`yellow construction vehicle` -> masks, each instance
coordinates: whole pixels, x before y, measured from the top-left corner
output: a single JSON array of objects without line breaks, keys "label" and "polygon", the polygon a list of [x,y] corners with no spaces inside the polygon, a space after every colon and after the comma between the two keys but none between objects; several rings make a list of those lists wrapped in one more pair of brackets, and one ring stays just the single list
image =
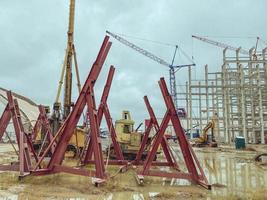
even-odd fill
[{"label": "yellow construction vehicle", "polygon": [[[65,157],[73,158],[79,155],[79,154],[82,150],[85,144],[87,134],[86,133],[88,132],[86,128],[79,126],[80,127],[76,127],[72,136],[70,140],[66,150]],[[40,129],[35,140],[33,142],[33,146],[36,151],[38,154],[42,154],[43,153],[38,151],[43,151],[47,147],[49,143],[47,139],[43,138],[45,137],[45,133],[42,132],[42,129]]]},{"label": "yellow construction vehicle", "polygon": [[[217,143],[214,138],[214,132],[215,122],[213,119],[209,122],[208,122],[206,126],[204,127],[202,136],[201,136],[195,140],[194,146],[200,147],[207,146],[213,147],[217,147]],[[208,135],[208,131],[211,130],[211,141],[209,141]]]},{"label": "yellow construction vehicle", "polygon": [[[131,119],[131,116],[129,111],[123,111],[122,114],[122,119],[116,120],[115,123],[115,130],[117,138],[118,143],[119,143],[123,153],[124,158],[127,160],[134,160],[136,156],[138,151],[140,148],[143,136],[143,133],[137,130],[141,127],[142,123],[135,129],[134,128],[134,124],[135,124],[134,120]],[[148,151],[148,146],[147,146],[143,154],[141,159],[144,160],[146,157]],[[110,156],[111,158],[115,158],[115,154],[112,147],[111,146]],[[152,137],[151,136],[148,140],[148,144],[152,143],[151,142]]]},{"label": "yellow construction vehicle", "polygon": [[[53,107],[53,112],[50,119],[52,132],[54,135],[58,130],[71,111],[73,103],[71,102],[72,92],[72,75],[73,61],[74,63],[74,68],[76,72],[76,76],[78,89],[79,93],[81,91],[81,87],[79,74],[77,61],[75,48],[74,43],[74,27],[75,5],[75,0],[70,0],[69,13],[69,22],[67,36],[67,45],[65,54],[64,61],[61,72],[56,98]],[[74,132],[67,148],[68,155],[74,156],[78,153],[80,149],[84,147],[85,140],[86,134],[86,129],[77,127]],[[40,148],[42,141],[43,136],[39,136],[35,142],[34,140],[34,145],[36,149]],[[64,89],[63,102],[64,102],[63,106],[61,105],[60,98],[63,82],[64,84]],[[63,111],[61,114],[61,109]]]}]

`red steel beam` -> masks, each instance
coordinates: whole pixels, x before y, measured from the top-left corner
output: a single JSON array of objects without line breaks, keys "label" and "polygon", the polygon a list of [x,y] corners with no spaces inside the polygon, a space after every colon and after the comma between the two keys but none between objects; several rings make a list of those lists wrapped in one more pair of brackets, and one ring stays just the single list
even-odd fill
[{"label": "red steel beam", "polygon": [[[178,168],[178,165],[174,156],[171,150],[165,137],[164,136],[161,142],[161,145],[164,153],[167,160],[167,162],[172,163],[173,166]],[[159,132],[158,131],[160,127],[157,121],[157,119],[154,112],[148,99],[146,95],[144,98],[145,102],[146,105],[150,116],[153,123],[157,132]]]},{"label": "red steel beam", "polygon": [[[192,180],[205,187],[208,189],[211,189],[211,187],[208,183],[203,170],[199,163],[199,162],[194,152],[185,135],[184,130],[182,127],[178,116],[171,96],[168,91],[166,83],[164,79],[165,78],[161,78],[159,82],[159,84],[166,106],[171,114],[171,119],[179,144],[181,148],[182,152],[188,171],[191,175],[192,176]],[[198,171],[199,169],[200,173],[199,175]]]},{"label": "red steel beam", "polygon": [[9,122],[11,120],[11,116],[9,106],[9,104],[7,104],[4,110],[4,111],[1,116],[0,121],[0,142],[5,132]]},{"label": "red steel beam", "polygon": [[11,115],[15,131],[17,141],[19,149],[19,168],[20,176],[24,176],[25,174],[25,172],[29,172],[30,170],[31,163],[30,158],[30,154],[29,149],[24,146],[26,146],[25,135],[24,137],[23,127],[21,126],[19,113],[17,109],[16,110],[17,105],[16,104],[18,103],[13,100],[12,94],[9,90],[7,93],[7,97],[10,111],[11,111]]},{"label": "red steel beam", "polygon": [[[152,145],[151,150],[148,155],[144,163],[143,169],[139,172],[140,178],[142,175],[153,176],[165,177],[174,178],[184,178],[195,182],[208,189],[212,189],[208,183],[204,173],[194,152],[187,140],[185,134],[174,106],[172,98],[168,91],[164,78],[160,78],[159,84],[164,100],[167,110],[160,126],[159,127],[156,137]],[[178,172],[174,173],[157,171],[151,171],[150,168],[152,164],[154,156],[156,155],[156,152],[161,142],[164,138],[164,133],[168,125],[169,121],[171,121],[173,125],[184,159],[188,172],[189,173]],[[150,118],[154,118],[152,113],[149,114],[153,116]],[[200,175],[198,172],[199,169]],[[152,109],[149,111],[153,111]]]},{"label": "red steel beam", "polygon": [[149,139],[149,134],[153,126],[153,123],[151,119],[150,119],[147,127],[144,133],[143,139],[142,140],[140,149],[139,149],[135,159],[133,163],[137,165],[141,162],[141,160],[143,153],[144,152],[146,147],[147,147],[148,137]]},{"label": "red steel beam", "polygon": [[[141,147],[139,150],[134,163],[137,164],[138,164],[144,151],[146,146],[147,146],[148,135],[150,131],[151,128],[154,127],[156,131],[156,133],[157,135],[160,128],[153,110],[147,96],[144,96],[144,100],[149,114],[150,115],[150,119],[149,126],[144,135],[144,137],[142,141]],[[164,136],[160,142],[160,143],[162,147],[165,157],[170,165],[179,169],[178,165],[174,156],[169,146],[165,137]],[[149,162],[149,165],[153,163],[151,162]]]},{"label": "red steel beam", "polygon": [[167,108],[168,108],[171,118],[170,118],[172,122],[178,141],[181,148],[182,153],[184,158],[185,163],[189,172],[192,176],[192,179],[196,181],[199,179],[198,173],[192,156],[189,148],[189,144],[187,141],[184,131],[182,127],[178,116],[172,100],[167,88],[164,78],[161,78],[159,82],[159,85]]},{"label": "red steel beam", "polygon": [[20,111],[19,108],[17,100],[13,98],[11,91],[7,91],[8,107],[10,115],[12,119],[18,145],[19,149],[19,166],[20,176],[23,176],[30,171],[32,165],[31,164],[31,153],[38,163],[38,159],[33,147],[32,142],[32,141],[29,136],[25,133],[21,119]]},{"label": "red steel beam", "polygon": [[102,148],[100,134],[99,124],[97,114],[93,88],[90,88],[89,96],[88,94],[86,97],[88,110],[88,114],[90,127],[90,137],[91,135],[90,141],[92,141],[91,144],[93,148],[94,158],[95,163],[96,177],[99,178],[103,179],[106,177],[105,170],[104,162],[102,152]]},{"label": "red steel beam", "polygon": [[[102,95],[98,109],[97,115],[99,124],[97,125],[100,127],[103,117],[104,114],[106,121],[109,131],[109,132],[111,135],[112,142],[114,146],[114,150],[117,158],[117,160],[124,160],[122,152],[116,137],[115,129],[113,125],[112,120],[107,103],[107,100],[114,74],[115,70],[114,66],[111,66],[109,70],[108,76],[106,82]],[[92,153],[93,149],[92,140],[90,140],[89,143],[87,153],[85,150],[86,155],[84,156],[82,156],[82,162],[83,164],[87,164],[92,157]]]},{"label": "red steel beam", "polygon": [[83,87],[72,111],[64,123],[65,124],[63,128],[59,130],[57,134],[55,135],[61,135],[61,137],[53,155],[52,156],[50,161],[48,165],[48,168],[52,169],[55,164],[60,165],[62,162],[64,158],[64,154],[66,150],[69,141],[77,124],[79,120],[83,110],[86,104],[86,97],[88,94],[90,86],[94,85],[96,80],[99,75],[101,69],[111,46],[111,42],[108,41],[110,37],[106,36],[103,42],[100,50],[96,60],[93,65],[89,74]]},{"label": "red steel beam", "polygon": [[6,130],[7,126],[11,119],[12,119],[13,124],[18,145],[19,149],[19,163],[15,169],[15,167],[6,165],[7,166],[2,166],[2,169],[13,169],[11,170],[18,169],[16,170],[20,172],[20,177],[24,176],[26,172],[28,174],[31,169],[32,165],[31,164],[31,158],[32,154],[34,158],[36,162],[38,162],[38,158],[34,150],[32,143],[32,139],[25,133],[21,119],[20,111],[19,106],[17,100],[13,98],[11,91],[7,91],[7,97],[8,103],[0,120],[0,125],[1,133]]},{"label": "red steel beam", "polygon": [[[47,135],[47,138],[50,144],[51,143],[53,144],[51,148],[51,153],[53,153],[57,144],[54,140],[54,142],[51,141],[53,141],[53,137],[51,128],[49,120],[47,117],[47,116],[44,106],[40,105],[38,107],[39,111],[39,115],[38,120],[40,116],[40,119],[41,127],[43,127],[46,133],[44,134]],[[36,133],[35,134],[36,136]]]},{"label": "red steel beam", "polygon": [[169,119],[170,121],[170,115],[169,117],[168,112],[166,112],[166,113],[161,124],[154,140],[152,144],[151,150],[150,150],[144,163],[142,174],[143,175],[147,174],[152,164],[153,160],[156,155],[158,149],[161,142],[164,137],[164,134],[166,129],[168,125]]}]

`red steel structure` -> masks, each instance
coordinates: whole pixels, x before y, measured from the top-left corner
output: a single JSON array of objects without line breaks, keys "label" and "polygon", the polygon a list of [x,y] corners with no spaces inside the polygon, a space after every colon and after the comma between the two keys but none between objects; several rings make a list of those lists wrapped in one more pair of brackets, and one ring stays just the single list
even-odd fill
[{"label": "red steel structure", "polygon": [[[39,111],[39,115],[36,122],[34,127],[33,128],[33,129],[31,137],[32,141],[35,141],[37,136],[40,131],[45,131],[44,138],[42,139],[42,143],[41,147],[39,151],[39,155],[42,151],[43,147],[46,140],[48,140],[49,144],[53,139],[53,137],[51,128],[49,120],[46,114],[46,112],[44,106],[40,105],[38,107]],[[51,153],[53,153],[55,149],[56,145],[56,142],[54,142],[51,148]]]},{"label": "red steel structure", "polygon": [[[187,140],[184,131],[182,127],[178,116],[171,96],[168,91],[164,78],[160,78],[159,84],[167,109],[165,115],[161,124],[158,128],[156,135],[149,152],[141,170],[139,170],[137,176],[141,182],[144,180],[144,176],[155,176],[162,177],[175,178],[186,179],[196,183],[208,189],[211,189],[211,187],[208,183],[203,170],[191,146]],[[153,163],[153,160],[156,154],[160,144],[164,141],[164,133],[170,121],[171,121],[179,143],[184,160],[185,164],[187,168],[188,172],[183,172],[179,170],[174,172],[167,172],[154,170],[150,170]],[[150,111],[150,116],[154,124],[157,124],[154,118],[155,117],[152,111],[153,111],[148,102],[146,96],[145,98],[146,104]],[[167,162],[170,162],[167,156]],[[174,163],[170,163],[171,166]]]},{"label": "red steel structure", "polygon": [[[82,89],[72,110],[53,138],[43,107],[39,106],[40,114],[37,121],[39,123],[34,127],[33,138],[36,138],[36,131],[40,128],[41,124],[46,128],[46,134],[50,143],[42,155],[39,158],[34,151],[30,137],[24,131],[19,112],[17,101],[13,100],[11,92],[7,93],[8,99],[8,103],[0,120],[0,138],[2,137],[10,120],[13,120],[17,141],[19,145],[19,166],[20,178],[30,173],[34,175],[40,175],[63,172],[93,177],[93,183],[98,184],[106,180],[107,176],[105,169],[105,162],[103,156],[100,135],[100,124],[104,115],[108,125],[117,159],[114,164],[128,165],[127,161],[124,160],[122,152],[118,143],[107,103],[107,100],[114,74],[115,68],[111,66],[98,109],[97,110],[95,99],[94,86],[104,63],[111,46],[107,35],[103,42],[97,57],[93,65]],[[210,189],[208,182],[197,158],[191,146],[187,140],[178,116],[171,96],[168,91],[165,80],[161,77],[159,84],[167,109],[165,115],[161,124],[159,126],[152,108],[146,96],[144,98],[150,117],[149,123],[143,138],[142,144],[135,160],[131,164],[143,165],[142,169],[138,171],[138,177],[142,182],[145,176],[154,176],[186,179],[201,185],[206,188]],[[90,133],[81,160],[82,164],[91,163],[95,165],[95,170],[88,170],[78,167],[63,166],[64,155],[68,144],[85,107],[87,107],[87,115],[90,127]],[[170,121],[172,122],[181,150],[188,172],[181,171],[164,135],[164,133]],[[154,126],[156,134],[152,141],[148,154],[145,161],[141,161],[142,154],[147,146],[149,133]],[[167,162],[159,162],[153,161],[161,144]],[[156,170],[151,170],[151,166],[167,166],[175,170],[172,172],[168,172]],[[52,156],[45,168],[40,169],[41,163],[50,150],[52,152]],[[14,167],[0,166],[0,169],[12,170]],[[34,167],[31,162],[32,155],[35,159],[36,163]]]},{"label": "red steel structure", "polygon": [[2,138],[10,121],[12,120],[18,145],[19,150],[18,159],[19,163],[14,163],[10,165],[0,165],[0,170],[5,171],[19,171],[19,177],[21,178],[30,173],[30,171],[32,168],[32,163],[31,159],[33,156],[36,162],[39,160],[35,152],[32,144],[31,139],[25,132],[23,126],[23,124],[21,118],[19,107],[17,100],[13,98],[11,91],[7,91],[7,98],[8,102],[0,119],[0,138]]},{"label": "red steel structure", "polygon": [[[124,161],[123,153],[122,152],[119,144],[117,141],[117,139],[114,126],[113,125],[112,120],[109,109],[107,104],[107,100],[111,85],[115,70],[116,69],[112,66],[111,65],[108,75],[102,96],[100,102],[98,109],[97,115],[98,119],[98,125],[100,128],[100,126],[104,115],[105,117],[109,132],[111,136],[112,142],[117,160],[115,160],[109,161],[109,164],[124,164],[128,161]],[[87,164],[92,163],[93,148],[92,141],[91,139],[88,146],[90,148],[88,149],[89,153],[85,155],[84,156],[84,152],[81,157],[81,161],[83,164]]]},{"label": "red steel structure", "polygon": [[[159,130],[159,125],[157,121],[156,117],[148,99],[146,95],[144,98],[144,99],[148,112],[150,116],[149,122],[145,131],[144,136],[142,140],[141,146],[137,154],[136,158],[133,163],[134,164],[143,164],[143,161],[142,163],[141,158],[146,147],[148,149],[150,144],[148,142],[149,134],[154,126],[155,131],[158,132]],[[166,166],[170,166],[179,169],[178,165],[175,158],[165,137],[163,137],[160,143],[163,150],[163,152],[167,161],[166,163],[162,162],[154,162],[151,164],[155,165]]]},{"label": "red steel structure", "polygon": [[[75,174],[94,177],[92,181],[96,184],[103,182],[107,178],[102,151],[100,135],[100,125],[103,115],[104,115],[109,126],[114,147],[117,148],[116,150],[118,161],[123,161],[122,153],[116,139],[115,130],[112,123],[108,108],[106,103],[115,68],[111,66],[105,88],[101,100],[100,106],[97,111],[95,100],[94,89],[95,83],[99,75],[110,48],[111,44],[107,35],[103,42],[97,57],[93,65],[77,100],[71,112],[50,143],[48,147],[37,163],[32,173],[36,175],[49,174],[51,173],[64,172]],[[82,168],[63,166],[62,164],[68,143],[86,106],[87,106],[87,113],[90,129],[90,135],[85,146],[85,149],[82,154],[82,164],[91,163],[95,165],[95,170],[90,171]],[[48,164],[45,169],[38,169],[38,165],[41,163],[51,147],[53,142],[57,140],[58,142]]]}]

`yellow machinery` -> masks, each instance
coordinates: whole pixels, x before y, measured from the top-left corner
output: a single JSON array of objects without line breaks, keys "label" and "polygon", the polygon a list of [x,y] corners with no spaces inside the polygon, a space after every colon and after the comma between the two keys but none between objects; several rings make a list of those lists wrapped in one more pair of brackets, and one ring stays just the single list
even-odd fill
[{"label": "yellow machinery", "polygon": [[[69,22],[67,35],[68,39],[67,42],[67,46],[61,73],[59,84],[55,101],[53,107],[53,112],[50,120],[51,124],[52,133],[56,133],[59,128],[63,122],[67,117],[71,111],[72,104],[71,100],[72,92],[72,66],[74,60],[74,65],[76,73],[77,84],[79,93],[81,91],[81,87],[79,74],[77,61],[75,48],[74,43],[74,26],[75,4],[75,0],[70,0],[69,15]],[[85,139],[85,133],[86,133],[85,129],[80,129],[82,128],[77,127],[74,132],[67,148],[67,151],[71,152],[71,155],[75,156],[84,145]],[[63,113],[61,113],[61,105],[60,100],[61,90],[64,82],[64,90],[63,103],[64,101],[63,109]],[[42,142],[40,135],[34,143],[35,147],[39,149]]]},{"label": "yellow machinery", "polygon": [[[134,125],[135,123],[131,118],[130,112],[128,111],[123,111],[122,114],[122,119],[116,120],[115,123],[115,128],[117,139],[119,143],[123,153],[124,158],[128,160],[134,160],[138,151],[140,148],[142,140],[143,134],[140,132],[138,130],[142,124],[139,125],[137,129],[134,129]],[[142,159],[145,159],[147,152],[147,148],[142,156]],[[150,143],[152,138],[148,138],[148,143]],[[110,153],[111,157],[113,157],[113,152]]]},{"label": "yellow machinery", "polygon": [[[217,147],[217,144],[215,140],[214,139],[214,134],[215,120],[212,119],[210,122],[209,121],[205,127],[204,127],[202,136],[201,136],[195,140],[195,146],[201,147],[202,146],[206,146]],[[211,130],[211,141],[209,141],[208,136],[208,131]]]},{"label": "yellow machinery", "polygon": [[86,132],[85,128],[77,127],[76,128],[73,135],[72,136],[69,142],[69,146],[68,144],[67,149],[65,156],[69,157],[73,157],[78,156],[81,151],[82,153],[82,150],[85,145],[86,136]]},{"label": "yellow machinery", "polygon": [[[57,131],[61,124],[67,117],[71,111],[72,104],[71,100],[72,92],[72,66],[74,60],[74,65],[76,73],[77,84],[79,93],[81,91],[81,87],[79,74],[77,61],[75,48],[74,43],[74,27],[75,5],[75,0],[70,0],[69,15],[69,22],[67,35],[68,39],[67,42],[67,46],[64,61],[62,68],[56,99],[53,107],[52,122],[52,129],[54,134]],[[85,129],[77,127],[74,132],[67,148],[67,151],[69,151],[76,156],[79,150],[84,147],[85,137]],[[64,79],[64,92],[63,101],[64,103],[63,108],[63,112],[62,114],[59,112],[61,108],[60,100],[59,100],[63,83]]]}]

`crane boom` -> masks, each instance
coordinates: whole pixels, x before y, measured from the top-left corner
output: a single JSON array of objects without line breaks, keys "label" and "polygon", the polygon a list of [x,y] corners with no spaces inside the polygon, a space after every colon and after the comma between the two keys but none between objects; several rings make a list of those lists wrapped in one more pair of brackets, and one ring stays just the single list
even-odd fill
[{"label": "crane boom", "polygon": [[[175,65],[176,66],[173,65],[174,63],[175,58],[177,49],[178,49],[178,45],[175,46],[175,50],[174,55],[172,60],[172,64],[169,63],[153,54],[144,49],[140,47],[115,34],[108,31],[105,32],[123,44],[133,49],[143,55],[153,60],[162,65],[169,67],[169,73],[170,89],[170,93],[172,97],[177,113],[179,113],[177,92],[176,89],[176,83],[175,72],[180,69],[180,68],[185,67],[195,66],[195,64]],[[177,69],[176,71],[174,70]]]},{"label": "crane boom", "polygon": [[129,47],[133,49],[147,57],[148,57],[153,60],[157,62],[162,65],[164,65],[168,67],[169,67],[172,65],[170,64],[164,60],[151,53],[144,49],[140,47],[139,47],[123,38],[115,34],[108,31],[105,32],[120,42]]},{"label": "crane boom", "polygon": [[[223,48],[226,48],[233,51],[237,51],[239,48],[234,47],[227,44],[223,43],[208,39],[203,37],[192,35],[192,38],[194,38],[207,43]],[[249,51],[242,49],[241,49],[238,51],[242,54],[249,55]]]}]

